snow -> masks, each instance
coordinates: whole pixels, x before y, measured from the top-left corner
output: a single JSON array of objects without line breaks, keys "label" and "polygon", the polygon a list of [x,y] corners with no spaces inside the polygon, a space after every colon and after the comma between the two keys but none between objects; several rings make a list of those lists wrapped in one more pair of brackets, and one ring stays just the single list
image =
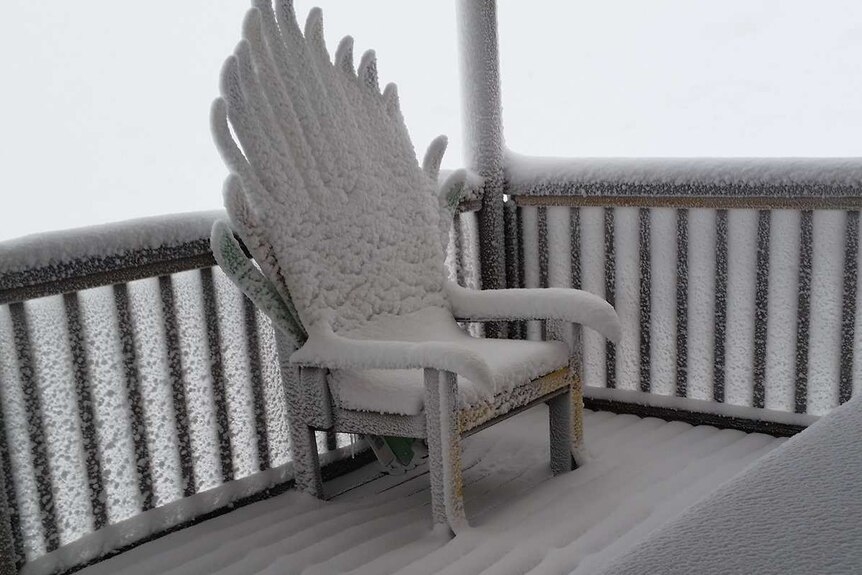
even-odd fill
[{"label": "snow", "polygon": [[428,479],[422,467],[401,477],[380,477],[375,467],[369,467],[326,484],[330,493],[342,493],[326,503],[293,491],[151,542],[82,571],[83,575],[133,575],[156,572],[176,575],[278,573],[431,574],[497,574],[593,573],[680,514],[686,508],[784,441],[766,436],[599,412],[586,411],[586,428],[594,458],[574,472],[553,478],[547,464],[548,438],[546,409],[543,405],[467,439],[463,458],[466,512],[472,526],[453,539],[432,531],[428,510]]},{"label": "snow", "polygon": [[[528,342],[493,340],[471,337],[460,328],[447,310],[428,308],[412,314],[385,317],[365,325],[362,330],[349,338],[328,332],[310,331],[310,337],[304,347],[290,357],[297,364],[324,366],[348,372],[335,376],[335,392],[346,401],[345,407],[405,414],[418,413],[422,394],[421,372],[405,373],[403,369],[428,367],[454,372],[470,381],[462,390],[462,399],[469,405],[567,365],[569,356],[567,346],[557,342]],[[369,375],[378,375],[380,369],[397,370],[383,376],[379,382],[371,381]],[[357,375],[352,370],[372,369],[376,371]]]},{"label": "snow", "polygon": [[581,324],[596,331],[609,340],[618,342],[622,336],[620,322],[613,307],[601,297],[585,291],[555,287],[531,289],[471,290],[450,282],[446,286],[454,315],[460,319],[503,319],[510,320],[533,319],[559,320]]},{"label": "snow", "polygon": [[40,233],[0,243],[0,275],[45,267],[56,267],[87,258],[106,258],[125,255],[133,251],[177,246],[190,242],[207,238],[213,222],[224,215],[223,210],[164,215],[99,225],[70,230]]},{"label": "snow", "polygon": [[531,157],[510,152],[507,154],[506,171],[508,182],[522,193],[542,193],[550,185],[562,184],[572,187],[595,184],[624,190],[627,185],[632,194],[643,190],[637,186],[708,186],[713,185],[736,186],[754,189],[766,186],[808,186],[817,188],[838,187],[829,192],[850,195],[857,194],[862,187],[862,158],[611,158],[592,157],[586,158]]},{"label": "snow", "polygon": [[602,573],[618,575],[646,573],[681,574],[757,573],[794,574],[821,573],[840,574],[856,572],[862,562],[862,552],[858,544],[862,536],[862,502],[856,489],[862,468],[862,400],[852,400],[769,454],[614,561]]}]

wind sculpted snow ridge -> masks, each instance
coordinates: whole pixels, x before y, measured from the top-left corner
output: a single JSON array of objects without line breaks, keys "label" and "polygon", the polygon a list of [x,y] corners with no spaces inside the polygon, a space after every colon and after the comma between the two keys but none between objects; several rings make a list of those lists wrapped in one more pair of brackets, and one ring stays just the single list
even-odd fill
[{"label": "wind sculpted snow ridge", "polygon": [[[162,573],[176,575],[280,573],[314,575],[349,572],[354,575],[487,574],[593,573],[784,441],[767,436],[601,412],[587,412],[585,420],[593,459],[575,472],[553,478],[547,465],[546,415],[542,406],[467,439],[463,462],[467,510],[474,526],[452,539],[433,532],[427,508],[430,499],[427,474],[382,478],[345,493],[330,502],[320,502],[308,496],[293,492],[247,507],[145,545],[81,572],[86,575]],[[349,485],[350,476],[335,481]]]}]

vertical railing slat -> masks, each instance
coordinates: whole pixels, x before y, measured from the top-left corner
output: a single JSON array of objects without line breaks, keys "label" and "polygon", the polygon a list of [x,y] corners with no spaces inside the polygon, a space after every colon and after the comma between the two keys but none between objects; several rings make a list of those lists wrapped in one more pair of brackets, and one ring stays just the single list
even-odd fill
[{"label": "vertical railing slat", "polygon": [[[615,305],[615,267],[614,220],[614,208],[604,208],[604,240],[605,298],[611,305]],[[605,341],[606,388],[616,388],[616,347],[611,341]]]},{"label": "vertical railing slat", "polygon": [[20,515],[11,462],[6,436],[4,408],[2,400],[3,393],[0,393],[0,575],[14,575],[25,560],[23,547],[24,539],[20,521]]},{"label": "vertical railing slat", "polygon": [[639,308],[640,312],[639,323],[639,369],[640,391],[645,392],[651,392],[651,343],[650,339],[651,329],[651,249],[650,236],[651,232],[649,208],[639,208]]},{"label": "vertical railing slat", "polygon": [[[548,234],[547,207],[540,205],[537,209],[537,237],[539,260],[539,288],[545,288],[549,287],[549,248],[548,243],[549,239]],[[549,338],[547,321],[541,321],[541,337],[543,341]]]},{"label": "vertical railing slat", "polygon": [[255,304],[243,295],[243,309],[246,344],[248,356],[249,376],[252,394],[259,464],[258,468],[262,471],[272,466],[272,459],[269,449],[269,442],[266,417],[266,408],[263,389],[264,381],[261,369],[260,343],[258,333],[257,316]]},{"label": "vertical railing slat", "polygon": [[755,313],[754,322],[753,361],[752,407],[765,408],[766,351],[768,331],[769,256],[771,210],[759,210],[758,217],[756,269]]},{"label": "vertical railing slat", "polygon": [[141,511],[147,511],[154,508],[153,481],[153,472],[148,443],[147,425],[144,413],[144,402],[141,392],[141,385],[135,343],[135,330],[129,306],[128,284],[117,284],[112,287],[123,361],[123,373],[127,399],[131,416],[130,426],[134,446],[138,488],[141,498]]},{"label": "vertical railing slat", "polygon": [[465,270],[464,245],[465,238],[464,237],[461,214],[457,211],[453,217],[454,242],[453,246],[454,252],[454,262],[456,274],[456,282],[462,286],[466,286]]},{"label": "vertical railing slat", "polygon": [[[520,244],[521,240],[518,222],[518,209],[516,203],[511,200],[505,203],[504,209],[506,269],[506,288],[521,288],[522,274],[522,268]],[[508,324],[509,339],[524,339],[523,322],[513,321]]]},{"label": "vertical railing slat", "polygon": [[795,389],[794,402],[795,413],[807,413],[807,396],[809,352],[810,302],[812,268],[813,216],[812,210],[802,210],[800,224],[801,226],[797,309]]},{"label": "vertical railing slat", "polygon": [[160,276],[159,284],[165,333],[168,362],[168,373],[171,386],[180,461],[184,498],[193,495],[196,491],[196,484],[191,445],[188,412],[188,407],[183,376],[183,370],[180,349],[180,343],[172,280],[170,276]]},{"label": "vertical railing slat", "polygon": [[36,480],[39,497],[41,521],[46,548],[49,553],[59,548],[59,537],[53,489],[54,485],[49,460],[42,417],[41,400],[33,362],[30,335],[24,303],[14,303],[9,306],[13,327],[22,391],[26,406],[28,435],[30,440],[31,455],[34,469],[37,475]]},{"label": "vertical railing slat", "polygon": [[96,427],[94,407],[90,382],[89,362],[81,319],[78,292],[73,292],[63,295],[67,327],[67,331],[73,366],[79,421],[81,429],[94,529],[98,531],[108,524],[105,490],[102,475],[102,464]]},{"label": "vertical railing slat", "polygon": [[858,274],[857,264],[859,237],[859,211],[847,211],[846,218],[843,288],[841,336],[841,359],[838,400],[840,405],[846,402],[852,397],[853,385],[854,344],[855,334],[856,306]]},{"label": "vertical railing slat", "polygon": [[728,215],[726,209],[720,209],[715,212],[716,232],[715,259],[715,300],[714,307],[714,340],[713,401],[720,402],[725,402],[725,382],[727,299],[728,267]]},{"label": "vertical railing slat", "polygon": [[688,377],[688,209],[677,209],[676,214],[676,258],[676,359],[675,381],[676,385],[676,397],[687,397]]},{"label": "vertical railing slat", "polygon": [[232,436],[230,422],[227,407],[226,384],[221,351],[221,333],[212,268],[201,268],[199,272],[203,304],[204,318],[206,325],[207,348],[209,356],[209,367],[212,380],[222,479],[225,483],[234,480]]}]

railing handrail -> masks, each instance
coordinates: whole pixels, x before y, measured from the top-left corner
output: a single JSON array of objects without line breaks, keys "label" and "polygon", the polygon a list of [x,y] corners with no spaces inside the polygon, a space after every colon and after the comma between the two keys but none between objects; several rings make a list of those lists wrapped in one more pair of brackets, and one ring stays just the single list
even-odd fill
[{"label": "railing handrail", "polygon": [[38,234],[0,243],[0,305],[53,295],[211,266],[215,263],[209,247],[209,233],[214,221],[226,215],[223,211],[206,211],[144,218],[84,228]]},{"label": "railing handrail", "polygon": [[746,202],[757,207],[782,207],[805,209],[809,204],[814,209],[859,209],[862,205],[862,158],[533,158],[510,153],[507,157],[506,174],[509,192],[519,196],[567,196],[583,205],[606,204],[609,199],[623,205],[651,205],[669,201],[709,203],[708,199],[719,207],[747,207]]}]

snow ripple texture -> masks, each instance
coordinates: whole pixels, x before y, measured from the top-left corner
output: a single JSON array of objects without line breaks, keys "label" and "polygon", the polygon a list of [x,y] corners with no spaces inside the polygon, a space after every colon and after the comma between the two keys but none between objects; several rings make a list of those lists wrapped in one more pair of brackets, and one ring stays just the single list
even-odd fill
[{"label": "snow ripple texture", "polygon": [[[325,503],[293,492],[242,509],[150,543],[82,571],[85,575],[162,573],[171,575],[280,573],[377,575],[392,574],[507,574],[594,573],[753,462],[785,441],[767,436],[632,416],[587,411],[585,421],[594,458],[575,472],[551,479],[547,463],[547,417],[543,405],[468,439],[465,444],[465,499],[473,528],[453,539],[433,532],[427,508],[430,500],[427,473],[377,479]],[[330,489],[345,488],[368,468],[329,484]]]}]

